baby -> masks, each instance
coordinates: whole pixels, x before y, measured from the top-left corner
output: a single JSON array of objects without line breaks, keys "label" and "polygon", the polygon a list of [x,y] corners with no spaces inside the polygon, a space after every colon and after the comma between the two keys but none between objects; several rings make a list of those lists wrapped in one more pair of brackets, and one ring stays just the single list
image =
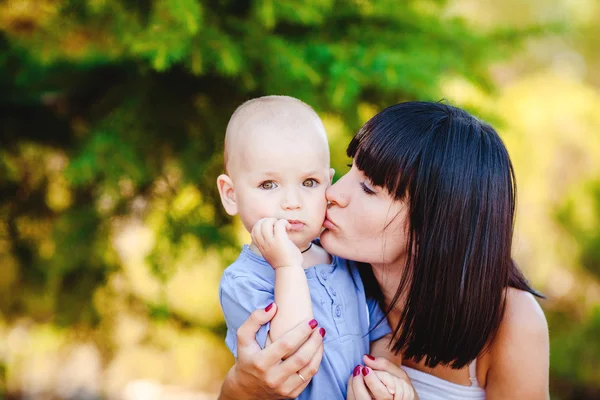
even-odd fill
[{"label": "baby", "polygon": [[[225,142],[225,174],[218,176],[217,183],[223,206],[229,215],[239,214],[244,227],[251,233],[253,243],[244,246],[237,260],[225,270],[219,286],[219,295],[227,326],[226,344],[237,359],[237,330],[253,311],[275,302],[278,310],[271,323],[263,326],[257,335],[257,341],[263,347],[281,336],[306,319],[313,330],[320,324],[319,332],[324,339],[324,354],[319,370],[298,398],[303,399],[345,399],[347,379],[361,362],[364,354],[386,355],[390,329],[375,299],[366,299],[364,288],[355,264],[327,253],[314,239],[320,235],[327,207],[325,192],[333,177],[326,134],[321,120],[310,106],[295,98],[284,96],[267,96],[247,101],[234,112],[227,126]],[[299,372],[298,379],[305,380]]]}]

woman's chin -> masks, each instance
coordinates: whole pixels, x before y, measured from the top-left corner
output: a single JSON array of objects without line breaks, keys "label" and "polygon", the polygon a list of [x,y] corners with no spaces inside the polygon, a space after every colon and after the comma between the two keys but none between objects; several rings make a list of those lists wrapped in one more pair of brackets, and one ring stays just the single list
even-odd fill
[{"label": "woman's chin", "polygon": [[363,251],[361,251],[361,247],[359,243],[350,243],[340,239],[339,237],[336,237],[336,232],[326,229],[321,233],[320,240],[321,246],[330,254],[346,259],[355,261],[370,262],[362,259],[365,255]]},{"label": "woman's chin", "polygon": [[335,250],[335,240],[333,232],[327,229],[324,229],[321,233],[320,238],[320,242],[322,246],[328,253],[340,256]]}]

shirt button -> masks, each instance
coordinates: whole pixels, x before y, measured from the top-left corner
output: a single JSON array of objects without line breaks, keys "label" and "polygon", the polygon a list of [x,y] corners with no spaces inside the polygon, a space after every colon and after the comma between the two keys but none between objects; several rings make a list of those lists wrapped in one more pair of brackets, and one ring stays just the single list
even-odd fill
[{"label": "shirt button", "polygon": [[330,291],[332,296],[336,296],[336,292],[334,288],[332,287],[331,286]]},{"label": "shirt button", "polygon": [[327,271],[322,270],[324,271],[321,271],[321,277],[325,280],[327,280],[328,276],[326,272]]},{"label": "shirt button", "polygon": [[342,311],[341,312],[341,308],[338,304],[338,306],[336,306],[335,310],[335,314],[337,317],[341,317]]}]

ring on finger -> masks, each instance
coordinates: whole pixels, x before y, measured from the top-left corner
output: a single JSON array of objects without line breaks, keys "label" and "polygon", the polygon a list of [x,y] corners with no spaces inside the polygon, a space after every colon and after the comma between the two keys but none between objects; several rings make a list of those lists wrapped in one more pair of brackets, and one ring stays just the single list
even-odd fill
[{"label": "ring on finger", "polygon": [[303,382],[304,383],[306,383],[306,379],[299,373],[301,372],[297,372],[297,374]]}]

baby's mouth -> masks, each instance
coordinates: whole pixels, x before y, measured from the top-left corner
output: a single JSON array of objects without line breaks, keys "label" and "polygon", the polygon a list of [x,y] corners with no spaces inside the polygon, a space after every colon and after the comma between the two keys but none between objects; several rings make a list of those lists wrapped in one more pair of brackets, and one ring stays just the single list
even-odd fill
[{"label": "baby's mouth", "polygon": [[290,227],[288,230],[293,231],[298,231],[302,229],[305,225],[304,223],[298,220],[288,220]]}]

